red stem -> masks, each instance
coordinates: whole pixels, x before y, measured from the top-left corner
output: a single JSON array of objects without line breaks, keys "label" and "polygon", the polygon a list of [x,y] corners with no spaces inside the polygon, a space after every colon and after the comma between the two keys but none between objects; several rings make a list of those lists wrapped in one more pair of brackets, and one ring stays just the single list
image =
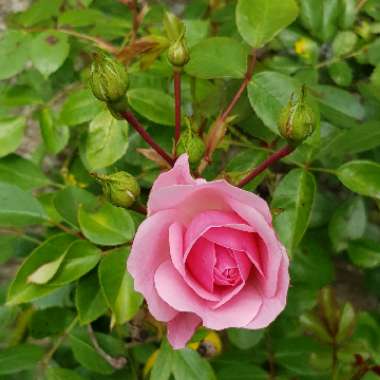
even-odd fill
[{"label": "red stem", "polygon": [[181,72],[178,70],[174,70],[174,85],[175,107],[175,157],[177,154],[177,145],[180,138],[181,130]]},{"label": "red stem", "polygon": [[173,167],[174,165],[174,161],[172,157],[156,143],[150,135],[143,127],[133,114],[131,111],[124,111],[120,113],[141,136],[164,160],[168,162],[169,165]]},{"label": "red stem", "polygon": [[270,156],[252,171],[251,173],[241,180],[237,186],[241,188],[243,187],[264,171],[270,166],[279,160],[293,152],[294,148],[289,145],[285,146],[285,147],[274,153]]},{"label": "red stem", "polygon": [[217,130],[225,121],[234,108],[247,87],[253,75],[257,60],[257,56],[255,48],[253,49],[249,60],[245,77],[238,90],[233,98],[219,118],[218,118],[216,126],[212,137],[210,138],[205,157],[207,162],[211,161],[210,160],[210,154],[211,154],[210,150],[214,136],[216,136],[218,131]]}]

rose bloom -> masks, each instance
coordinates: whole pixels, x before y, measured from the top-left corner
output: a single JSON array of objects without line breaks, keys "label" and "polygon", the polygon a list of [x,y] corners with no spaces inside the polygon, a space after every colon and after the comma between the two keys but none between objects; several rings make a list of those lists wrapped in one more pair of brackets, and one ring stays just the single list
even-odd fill
[{"label": "rose bloom", "polygon": [[287,253],[273,230],[271,213],[266,202],[258,196],[233,186],[223,180],[208,181],[191,178],[187,154],[177,158],[174,168],[160,175],[153,185],[148,203],[148,217],[138,228],[127,265],[130,273],[134,279],[135,289],[144,295],[150,312],[158,321],[167,322],[169,343],[175,348],[183,348],[199,325],[215,330],[230,328],[260,329],[269,325],[285,307],[289,281]]}]

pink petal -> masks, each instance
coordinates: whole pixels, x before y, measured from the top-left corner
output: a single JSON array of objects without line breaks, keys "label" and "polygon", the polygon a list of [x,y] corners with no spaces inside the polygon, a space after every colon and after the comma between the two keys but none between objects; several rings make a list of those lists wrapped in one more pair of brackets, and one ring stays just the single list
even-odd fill
[{"label": "pink petal", "polygon": [[190,340],[196,329],[201,323],[201,319],[196,315],[192,313],[179,313],[174,319],[168,322],[167,327],[168,329],[167,336],[170,343],[174,349],[181,349],[185,347],[186,343]]},{"label": "pink petal", "polygon": [[[201,297],[207,300],[212,301],[219,301],[220,298],[214,294],[208,291],[197,282],[188,272],[185,267],[184,259],[183,240],[183,228],[181,224],[177,223],[173,223],[169,229],[169,235],[170,253],[173,265],[181,275],[190,287]],[[207,247],[210,248],[213,250],[213,247]]]},{"label": "pink petal", "polygon": [[136,291],[142,293],[148,304],[149,309],[151,313],[157,320],[166,322],[176,317],[177,311],[165,303],[158,295],[154,286],[154,274],[160,265],[169,258],[168,230],[170,225],[176,217],[176,210],[169,210],[160,212],[146,219],[140,226],[135,236],[130,255],[128,259],[127,266],[128,271],[134,279],[134,284]]},{"label": "pink petal", "polygon": [[289,284],[288,263],[289,265],[288,259],[286,255],[284,255],[280,266],[277,291],[274,297],[268,298],[263,297],[263,302],[260,310],[256,317],[246,326],[246,328],[253,329],[261,329],[266,327],[276,319],[278,315],[282,312],[286,305],[286,301]]},{"label": "pink petal", "polygon": [[194,313],[202,319],[204,326],[212,329],[219,330],[231,327],[242,327],[247,325],[257,314],[260,308],[262,301],[261,296],[254,286],[247,284],[232,300],[216,310],[212,310],[213,303],[203,300],[191,289],[188,286],[180,275],[173,266],[170,261],[167,261],[160,266],[155,275],[155,284],[157,291],[161,298],[178,311]]},{"label": "pink petal", "polygon": [[235,224],[244,224],[243,220],[234,214],[222,211],[214,210],[209,210],[199,214],[193,218],[185,233],[185,259],[195,241],[201,236],[208,230],[213,227],[221,227],[230,225]]},{"label": "pink petal", "polygon": [[234,201],[230,201],[231,205],[236,212],[249,223],[258,235],[260,239],[257,239],[265,281],[262,286],[262,289],[266,297],[271,297],[275,294],[277,287],[277,279],[281,261],[284,255],[283,247],[278,239],[272,226],[268,224],[261,214],[254,209],[247,206],[239,202]]},{"label": "pink petal", "polygon": [[189,254],[187,259],[186,266],[192,275],[204,288],[210,292],[213,292],[213,274],[216,261],[215,250],[215,245],[204,238],[199,238],[193,246]]}]

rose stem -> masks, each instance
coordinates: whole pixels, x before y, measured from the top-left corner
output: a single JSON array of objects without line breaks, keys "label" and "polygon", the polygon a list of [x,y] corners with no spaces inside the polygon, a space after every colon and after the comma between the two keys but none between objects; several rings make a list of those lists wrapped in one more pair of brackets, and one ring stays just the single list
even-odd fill
[{"label": "rose stem", "polygon": [[174,163],[174,161],[172,157],[164,150],[158,145],[150,135],[143,127],[133,114],[131,111],[124,111],[120,113],[131,125],[141,136],[166,162],[172,167],[173,167]]},{"label": "rose stem", "polygon": [[265,160],[258,166],[249,174],[239,182],[237,186],[241,188],[243,187],[264,171],[270,166],[279,160],[293,152],[294,149],[295,148],[289,145],[286,145],[285,147],[281,149],[274,153]]},{"label": "rose stem", "polygon": [[204,159],[208,164],[211,160],[211,154],[210,149],[212,145],[213,137],[217,135],[218,129],[225,121],[234,108],[247,87],[253,75],[255,66],[256,66],[257,58],[256,49],[253,49],[250,55],[246,73],[243,81],[241,85],[229,104],[226,108],[224,112],[220,115],[216,122],[216,126],[213,135],[209,140],[208,146],[206,148],[205,157]]},{"label": "rose stem", "polygon": [[176,158],[177,156],[177,147],[181,132],[181,74],[180,70],[176,69],[174,69],[174,86],[175,108],[175,147],[174,154]]}]

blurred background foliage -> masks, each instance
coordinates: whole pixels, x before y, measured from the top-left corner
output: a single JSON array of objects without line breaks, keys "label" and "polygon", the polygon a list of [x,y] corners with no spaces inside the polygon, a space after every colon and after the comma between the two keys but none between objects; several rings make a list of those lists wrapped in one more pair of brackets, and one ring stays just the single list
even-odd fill
[{"label": "blurred background foliage", "polygon": [[[305,84],[320,118],[318,131],[286,159],[245,187],[260,194],[271,203],[275,226],[291,257],[291,284],[287,308],[274,324],[261,332],[236,329],[220,332],[199,330],[186,350],[173,351],[164,339],[164,326],[150,318],[141,296],[135,293],[125,265],[134,231],[144,217],[136,210],[116,207],[103,197],[101,187],[89,173],[110,174],[124,169],[135,176],[141,187],[140,203],[145,203],[150,188],[160,169],[145,150],[147,146],[125,121],[115,120],[102,103],[95,99],[89,88],[89,69],[94,53],[100,49],[112,54],[127,66],[129,74],[128,103],[159,144],[171,151],[174,117],[172,70],[165,54],[170,43],[163,27],[164,11],[174,11],[183,19],[191,58],[183,76],[183,108],[190,129],[202,136],[228,103],[244,77],[252,38],[288,14],[275,12],[278,6],[291,5],[292,0],[241,0],[241,14],[236,17],[236,0],[155,1],[75,0],[38,0],[30,2],[5,1],[0,44],[0,283],[0,379],[97,380],[115,379],[190,380],[311,379],[374,380],[380,377],[380,0],[299,0],[298,19],[274,37],[261,42],[255,73],[226,127],[226,134],[204,174],[206,178],[224,177],[235,183],[284,142],[277,132],[278,115],[296,89]],[[255,23],[255,11],[268,7],[263,24]]]}]

